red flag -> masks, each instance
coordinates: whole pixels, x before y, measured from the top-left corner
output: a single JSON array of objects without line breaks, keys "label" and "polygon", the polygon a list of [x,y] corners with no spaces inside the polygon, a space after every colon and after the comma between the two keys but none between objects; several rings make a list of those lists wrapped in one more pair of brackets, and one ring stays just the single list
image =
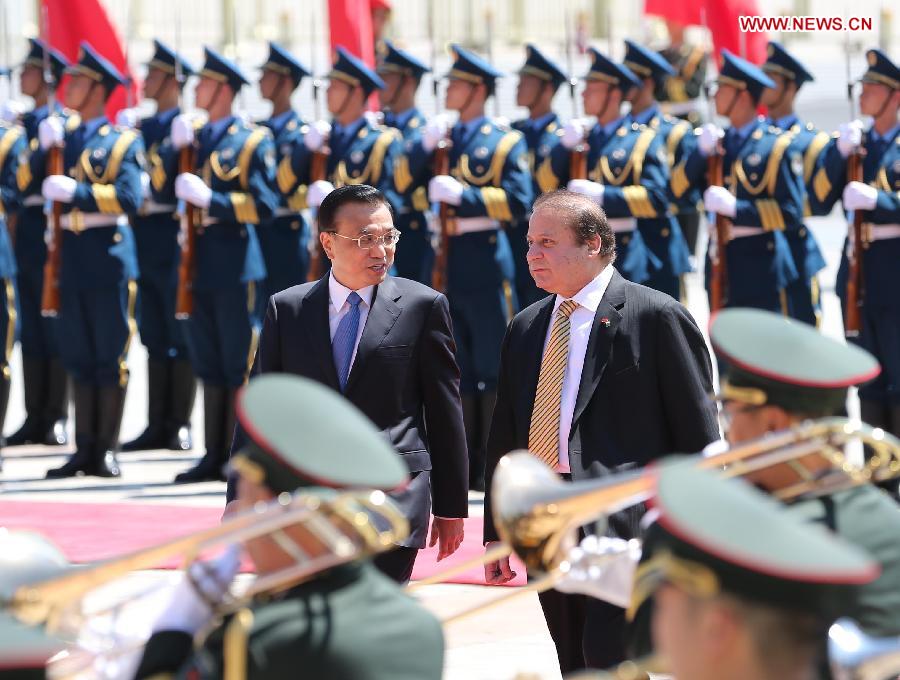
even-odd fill
[{"label": "red flag", "polygon": [[[50,45],[62,52],[71,62],[77,59],[81,41],[86,41],[101,55],[111,63],[127,78],[132,78],[123,43],[116,29],[99,0],[41,0],[42,5],[47,8],[49,34],[44,37]],[[115,114],[127,104],[125,88],[116,88],[107,104],[106,113],[109,120],[115,120]],[[139,102],[139,90],[137,80],[131,79],[130,89],[132,106]]]},{"label": "red flag", "polygon": [[370,0],[328,0],[330,35],[330,44],[333,58],[337,47],[342,46],[371,67],[375,67],[374,42]]},{"label": "red flag", "polygon": [[660,17],[664,19],[676,22],[684,26],[703,24],[701,9],[704,5],[704,0],[682,0],[673,2],[673,0],[646,0],[644,10],[645,14]]}]

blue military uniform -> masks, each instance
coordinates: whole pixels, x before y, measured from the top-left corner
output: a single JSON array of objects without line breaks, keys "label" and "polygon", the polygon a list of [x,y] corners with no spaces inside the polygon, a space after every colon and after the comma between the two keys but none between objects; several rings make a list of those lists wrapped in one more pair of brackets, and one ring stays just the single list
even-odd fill
[{"label": "blue military uniform", "polygon": [[[398,157],[394,175],[394,186],[403,201],[395,217],[395,227],[399,229],[402,235],[401,243],[397,247],[394,263],[394,275],[415,280],[431,286],[435,254],[433,247],[426,182],[415,181],[409,171],[406,155]],[[415,106],[405,111],[385,111],[384,125],[398,131],[402,137],[403,151],[407,154],[420,139],[426,120],[424,116]],[[405,77],[414,78],[418,82],[430,69],[410,54],[397,48],[389,41],[384,41],[386,52],[378,68],[378,74],[398,73]]]},{"label": "blue military uniform", "polygon": [[[182,327],[174,315],[181,252],[178,242],[180,223],[174,189],[174,182],[177,172],[177,158],[169,157],[165,163],[159,150],[169,135],[173,120],[181,111],[176,107],[141,120],[138,127],[148,154],[149,193],[139,213],[131,218],[136,243],[139,268],[137,320],[142,343],[146,346],[148,355],[148,426],[140,436],[122,446],[123,451],[165,448],[188,451],[191,447],[190,420],[196,387]],[[185,79],[193,74],[193,69],[171,49],[159,41],[154,40],[155,51],[147,68],[162,71],[167,77],[176,78],[176,60],[180,61],[181,74]]]},{"label": "blue military uniform", "polygon": [[704,46],[684,44],[676,47],[671,46],[660,50],[659,54],[674,69],[675,75],[658,83],[655,93],[655,99],[661,102],[665,113],[688,121],[695,127],[702,123],[699,98],[706,80],[706,73],[709,57]]},{"label": "blue military uniform", "polygon": [[[20,155],[26,146],[26,138],[23,128],[0,122],[0,283],[3,287],[3,297],[0,306],[0,328],[4,334],[4,348],[0,358],[0,431],[4,425],[10,390],[10,373],[9,362],[15,339],[17,314],[15,281],[17,272],[16,263],[8,230],[9,217],[15,215],[19,202],[19,194],[16,183],[16,170]],[[2,458],[0,458],[0,469],[2,469]]]},{"label": "blue military uniform", "polygon": [[[72,201],[63,205],[61,253],[59,333],[66,341],[60,345],[61,357],[75,384],[76,452],[63,467],[48,471],[47,477],[66,477],[81,473],[103,476],[119,476],[115,455],[128,377],[127,354],[136,326],[134,316],[136,302],[138,269],[134,237],[126,216],[137,212],[143,200],[141,177],[144,149],[142,141],[135,131],[113,127],[104,115],[85,122],[66,136],[63,158],[64,173],[77,182]],[[82,43],[78,62],[66,69],[71,75],[86,77],[109,92],[126,82],[121,74],[87,43]]]},{"label": "blue military uniform", "polygon": [[[821,319],[821,305],[817,273],[825,267],[826,263],[815,237],[810,229],[805,225],[796,230],[787,230],[785,233],[799,277],[787,287],[792,316],[797,319],[818,326]],[[795,167],[803,165],[803,181],[807,196],[804,212],[805,216],[829,214],[818,202],[809,198],[813,193],[811,185],[812,176],[820,155],[830,140],[830,134],[818,130],[810,123],[804,124],[794,113],[783,118],[769,122],[791,136],[793,140],[788,150]],[[778,43],[773,41],[769,43],[767,60],[761,67],[764,72],[782,76],[800,86],[813,79],[812,75]]]},{"label": "blue military uniform", "polygon": [[[676,199],[670,179],[668,187],[669,211],[652,218],[638,219],[638,227],[645,242],[662,264],[661,269],[653,273],[645,283],[650,287],[666,293],[676,299],[685,300],[685,293],[681,277],[691,271],[690,251],[675,213],[679,208],[685,216],[692,212],[696,218],[696,199],[692,206],[689,202],[692,196],[699,199],[699,190],[685,191]],[[633,121],[655,130],[665,147],[667,163],[669,170],[690,150],[693,137],[690,123],[661,114],[659,107],[655,103],[647,109],[631,116]],[[674,75],[674,71],[660,55],[627,39],[624,65],[641,78],[652,78],[656,83]]]},{"label": "blue military uniform", "polygon": [[[616,267],[625,278],[636,283],[646,283],[653,273],[661,270],[663,264],[649,248],[637,226],[637,218],[655,218],[668,214],[668,163],[662,141],[655,131],[623,117],[602,126],[598,124],[591,129],[586,140],[588,147],[587,163],[589,180],[605,185],[602,206],[616,235]],[[630,69],[612,61],[591,47],[593,63],[585,79],[608,81],[626,92],[640,83]],[[538,171],[538,179],[546,192],[565,185],[570,179],[570,150],[559,144]]]},{"label": "blue military uniform", "polygon": [[[863,298],[859,343],[875,355],[883,369],[881,375],[859,389],[863,419],[872,425],[882,427],[896,434],[900,433],[900,282],[900,141],[900,123],[882,134],[871,128],[864,136],[863,183],[877,189],[874,208],[866,212],[864,227],[866,242],[862,248]],[[811,201],[817,201],[829,208],[840,198],[847,181],[847,160],[842,158],[834,139],[824,150],[812,181]],[[900,87],[900,69],[880,50],[875,49],[867,51],[868,67],[861,81],[886,86],[894,96]],[[836,288],[845,305],[849,260],[845,251],[838,274]]]},{"label": "blue military uniform", "polygon": [[[273,219],[261,224],[258,233],[266,268],[265,294],[266,298],[282,290],[306,281],[310,263],[309,244],[310,228],[301,211],[307,207],[304,195],[294,190],[281,191],[283,175],[279,172],[277,176],[280,202]],[[303,137],[307,128],[302,118],[292,109],[259,124],[270,129],[274,138],[276,163],[289,159],[295,151],[301,156],[308,157],[309,153],[303,143]],[[270,42],[270,52],[266,61],[260,68],[264,71],[271,71],[290,78],[294,89],[298,86],[303,78],[310,75],[309,71],[291,55],[277,44]],[[308,158],[302,165],[308,165]]]},{"label": "blue military uniform", "polygon": [[[537,180],[536,171],[559,143],[560,120],[556,112],[551,112],[537,119],[527,118],[512,123],[512,127],[523,135],[528,152],[529,167],[532,174],[532,189],[535,197],[541,194],[541,188]],[[528,251],[527,238],[529,212],[521,219],[516,220],[510,225],[509,236],[515,264],[516,290],[519,304],[523,308],[544,297],[547,294],[536,286],[528,268],[526,257]],[[530,75],[550,84],[556,90],[568,79],[567,75],[552,61],[542,54],[535,45],[526,45],[526,60],[519,72],[520,75]]]},{"label": "blue military uniform", "polygon": [[[195,372],[203,382],[206,454],[197,466],[176,476],[176,483],[223,479],[222,470],[234,427],[234,400],[237,390],[245,381],[254,356],[265,302],[261,288],[267,274],[255,227],[273,217],[279,201],[275,188],[274,144],[269,129],[249,124],[237,116],[227,116],[203,126],[196,135],[194,169],[211,191],[210,206],[205,210],[195,209],[196,248],[193,287],[194,309],[187,323],[187,342]],[[236,65],[206,47],[206,62],[199,76],[229,86],[235,94],[247,81]],[[171,144],[164,144],[160,152],[163,159],[177,152]]]},{"label": "blue military uniform", "polygon": [[[37,444],[60,445],[67,442],[65,427],[68,409],[66,372],[59,357],[57,334],[58,319],[41,315],[41,301],[43,290],[43,273],[47,250],[45,241],[46,217],[40,191],[43,178],[43,156],[31,154],[38,146],[38,126],[51,112],[47,104],[24,114],[22,122],[29,141],[18,166],[17,185],[22,198],[22,205],[18,215],[14,248],[19,270],[17,278],[20,316],[20,335],[24,381],[26,420],[18,430],[7,438],[7,445]],[[59,81],[68,62],[62,55],[36,39],[30,39],[30,49],[22,68],[43,69],[45,49],[49,57],[50,73],[55,82]],[[53,114],[61,117],[68,129],[73,130],[81,122],[78,115],[55,104]],[[41,163],[40,170],[32,168],[32,160]]]},{"label": "blue military uniform", "polygon": [[[736,215],[732,218],[731,239],[725,248],[728,285],[726,305],[758,308],[789,315],[792,311],[786,288],[799,277],[784,231],[800,231],[803,226],[804,191],[802,177],[794,168],[788,150],[793,138],[758,118],[741,129],[729,128],[724,139],[724,183],[736,197]],[[724,63],[718,82],[748,89],[757,100],[763,89],[775,84],[757,67],[723,49]],[[691,183],[708,184],[706,176],[707,160],[699,147],[676,167],[674,172]],[[707,262],[707,276],[711,268]]]}]

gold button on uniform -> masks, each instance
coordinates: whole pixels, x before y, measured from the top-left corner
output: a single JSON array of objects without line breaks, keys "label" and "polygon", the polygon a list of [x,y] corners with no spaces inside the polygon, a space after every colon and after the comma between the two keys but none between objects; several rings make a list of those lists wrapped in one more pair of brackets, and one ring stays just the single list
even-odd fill
[{"label": "gold button on uniform", "polygon": [[668,237],[670,234],[670,229],[665,227],[660,232],[662,237]]},{"label": "gold button on uniform", "polygon": [[121,242],[123,238],[122,234],[117,232],[113,236],[113,243],[117,243]]}]

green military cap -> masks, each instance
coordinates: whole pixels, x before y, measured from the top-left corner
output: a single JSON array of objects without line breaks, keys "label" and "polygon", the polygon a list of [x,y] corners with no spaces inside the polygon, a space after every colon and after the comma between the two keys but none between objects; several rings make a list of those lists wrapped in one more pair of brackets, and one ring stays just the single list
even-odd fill
[{"label": "green military cap", "polygon": [[41,680],[46,677],[46,665],[51,658],[66,647],[62,641],[51,638],[40,629],[23,625],[4,614],[0,614],[0,678],[14,678],[18,680]]},{"label": "green military cap", "polygon": [[247,434],[249,442],[232,458],[231,465],[240,474],[277,492],[291,492],[302,486],[391,490],[403,486],[408,480],[408,473],[399,456],[363,413],[335,391],[308,379],[286,374],[266,374],[254,378],[239,393],[236,406],[237,418]]},{"label": "green military cap", "polygon": [[736,401],[758,406],[771,404],[792,412],[828,415],[838,413],[844,405],[849,387],[867,382],[880,374],[880,365],[872,355],[857,346],[846,344],[823,335],[813,327],[764,310],[732,308],[721,311],[712,318],[709,335],[716,354],[727,363],[727,370],[721,381],[719,399]]},{"label": "green military cap", "polygon": [[0,607],[10,601],[20,587],[55,577],[72,568],[72,566],[60,550],[46,538],[34,532],[11,530],[0,528]]},{"label": "green military cap", "polygon": [[873,581],[880,575],[880,567],[873,559],[820,526],[808,524],[791,514],[779,503],[742,480],[725,478],[714,472],[697,468],[694,461],[663,462],[655,472],[655,492],[652,502],[659,512],[653,555],[638,567],[632,597],[631,615],[662,583],[670,583],[697,597],[710,598],[720,594],[732,594],[750,601],[821,616],[825,619],[836,616],[855,586]]}]

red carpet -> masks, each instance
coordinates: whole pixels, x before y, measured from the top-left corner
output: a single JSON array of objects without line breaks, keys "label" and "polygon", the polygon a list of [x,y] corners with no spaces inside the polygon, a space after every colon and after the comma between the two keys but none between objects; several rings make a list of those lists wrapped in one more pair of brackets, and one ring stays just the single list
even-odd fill
[{"label": "red carpet", "polygon": [[[85,563],[117,557],[207,528],[218,523],[221,516],[221,508],[210,508],[122,503],[70,503],[15,501],[0,501],[0,527],[36,531],[59,547],[72,563]],[[413,575],[414,580],[428,576],[449,566],[483,553],[480,518],[466,519],[464,543],[454,555],[436,564],[437,547],[420,551]],[[484,584],[483,567],[477,567],[451,578],[450,583]],[[518,575],[509,585],[523,585],[525,581],[525,567],[515,559],[513,569]],[[174,558],[156,568],[178,568],[181,560]]]}]

